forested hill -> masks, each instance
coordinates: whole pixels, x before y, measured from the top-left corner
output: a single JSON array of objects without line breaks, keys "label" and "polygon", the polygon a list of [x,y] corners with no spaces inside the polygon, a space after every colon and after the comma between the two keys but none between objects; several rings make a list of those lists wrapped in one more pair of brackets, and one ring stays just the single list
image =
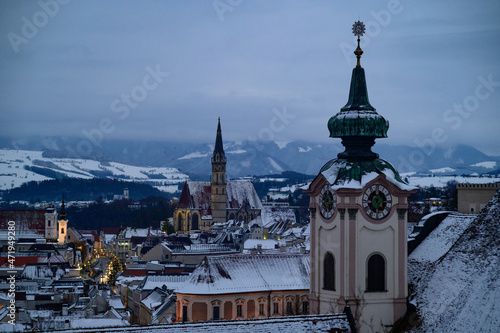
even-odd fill
[{"label": "forested hill", "polygon": [[137,200],[151,196],[169,197],[171,194],[166,193],[146,184],[109,179],[87,179],[68,178],[64,179],[59,179],[40,181],[34,181],[26,183],[21,186],[5,192],[3,196],[3,201],[14,201],[18,200],[35,202],[40,201],[54,202],[55,201],[61,201],[63,193],[66,201],[89,201],[101,198],[105,200],[112,200],[114,195],[122,195],[125,188],[129,188],[129,193],[130,199]]},{"label": "forested hill", "polygon": [[167,218],[172,216],[173,210],[175,207],[171,205],[168,199],[163,197],[148,197],[139,201],[138,204],[131,204],[132,202],[128,200],[124,200],[114,201],[107,204],[100,202],[91,203],[88,207],[83,207],[71,206],[66,209],[67,215],[69,222],[68,227],[76,226],[79,229],[92,229],[99,230],[103,227],[125,227],[144,228],[151,227],[156,229],[160,228],[160,222],[167,220]]}]

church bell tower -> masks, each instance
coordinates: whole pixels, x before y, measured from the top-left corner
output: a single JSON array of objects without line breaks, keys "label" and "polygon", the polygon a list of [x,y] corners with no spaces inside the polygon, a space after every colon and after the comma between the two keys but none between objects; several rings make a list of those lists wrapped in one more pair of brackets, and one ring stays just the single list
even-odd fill
[{"label": "church bell tower", "polygon": [[385,332],[406,313],[407,281],[407,197],[416,190],[404,182],[393,166],[371,150],[376,138],[386,138],[389,124],[369,103],[365,75],[360,63],[362,51],[358,43],[365,30],[364,24],[358,21],[353,26],[353,34],[357,36],[358,46],[354,52],[358,62],[352,73],[348,103],[327,122],[331,138],[341,138],[345,150],[323,166],[318,175],[305,191],[310,197],[311,233],[311,277],[310,292],[311,314],[317,314],[343,312],[346,306],[351,307],[359,332]]},{"label": "church bell tower", "polygon": [[226,222],[226,192],[227,188],[226,169],[226,159],[223,147],[220,119],[219,117],[215,145],[212,158],[211,160],[212,164],[211,189],[211,207],[213,222]]},{"label": "church bell tower", "polygon": [[61,207],[60,219],[58,222],[58,243],[61,244],[65,244],[67,240],[67,230],[68,220],[66,216],[64,197],[63,195]]}]

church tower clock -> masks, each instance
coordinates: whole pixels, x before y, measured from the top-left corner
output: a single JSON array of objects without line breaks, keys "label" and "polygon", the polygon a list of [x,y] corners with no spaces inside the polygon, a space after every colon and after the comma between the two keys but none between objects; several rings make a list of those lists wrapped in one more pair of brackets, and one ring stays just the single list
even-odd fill
[{"label": "church tower clock", "polygon": [[226,192],[227,188],[226,169],[226,159],[223,147],[220,119],[219,117],[215,145],[211,162],[212,162],[211,191],[211,207],[213,222],[226,222]]},{"label": "church tower clock", "polygon": [[311,231],[311,278],[310,293],[311,313],[318,314],[342,312],[347,305],[351,308],[360,332],[384,332],[406,313],[407,283],[407,197],[416,190],[404,182],[394,167],[371,150],[377,138],[386,138],[389,124],[369,103],[364,70],[359,63],[363,52],[359,46],[360,38],[365,30],[364,24],[358,21],[353,26],[353,33],[357,36],[358,46],[354,52],[357,58],[357,64],[352,73],[348,102],[342,109],[327,122],[331,138],[341,138],[345,150],[323,166],[318,175],[305,191],[310,197]]}]

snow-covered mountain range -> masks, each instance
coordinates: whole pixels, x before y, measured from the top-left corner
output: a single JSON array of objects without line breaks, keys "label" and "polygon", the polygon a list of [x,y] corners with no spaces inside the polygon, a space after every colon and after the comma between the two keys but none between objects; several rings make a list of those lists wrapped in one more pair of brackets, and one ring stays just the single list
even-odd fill
[{"label": "snow-covered mountain range", "polygon": [[[84,178],[105,177],[145,182],[155,186],[162,190],[173,192],[177,185],[188,178],[196,180],[206,180],[210,178],[213,144],[204,144],[184,142],[170,142],[108,141],[84,153],[77,153],[79,140],[70,138],[44,138],[37,140],[12,141],[0,138],[0,147],[10,148],[0,150],[0,190],[16,187],[29,180],[41,180],[51,178],[76,177]],[[265,142],[257,141],[230,142],[226,140],[224,147],[227,159],[227,171],[230,178],[279,174],[284,171],[292,171],[315,176],[324,164],[338,155],[344,148],[338,143],[315,143],[303,141],[281,142],[269,141]],[[470,146],[459,145],[448,147],[418,148],[406,146],[393,146],[377,143],[373,150],[396,167],[403,176],[411,176],[412,185],[428,185],[428,176],[437,176],[445,183],[449,180],[458,180],[452,176],[470,175],[477,176],[496,176],[500,174],[500,157],[487,155]]]},{"label": "snow-covered mountain range", "polygon": [[17,187],[29,181],[41,181],[49,179],[74,178],[90,179],[95,177],[118,179],[149,184],[165,192],[175,192],[178,188],[177,184],[188,179],[187,175],[174,168],[168,167],[147,167],[135,166],[113,162],[103,162],[87,159],[59,158],[52,158],[44,157],[42,151],[13,150],[9,149],[0,149],[0,190],[5,190]]}]

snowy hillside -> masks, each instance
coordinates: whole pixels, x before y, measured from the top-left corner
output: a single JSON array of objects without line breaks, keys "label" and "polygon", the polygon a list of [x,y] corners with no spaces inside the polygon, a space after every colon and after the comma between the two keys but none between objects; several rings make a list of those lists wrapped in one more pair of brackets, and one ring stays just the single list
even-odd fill
[{"label": "snowy hillside", "polygon": [[188,176],[180,172],[176,168],[162,167],[139,167],[113,162],[102,162],[86,159],[56,158],[47,158],[43,157],[43,152],[39,151],[16,150],[0,149],[0,190],[5,190],[21,186],[24,183],[31,181],[39,181],[56,178],[78,178],[89,179],[98,177],[103,178],[119,179],[129,181],[147,183],[165,192],[175,192],[177,189],[177,184],[188,179]]},{"label": "snowy hillside", "polygon": [[451,215],[442,222],[419,246],[408,258],[409,282],[414,289],[409,301],[416,305],[422,323],[411,332],[498,332],[500,324],[500,237],[499,224],[500,220],[500,191],[478,216]]},{"label": "snowy hillside", "polygon": [[432,186],[437,187],[442,187],[446,186],[448,182],[452,181],[458,183],[464,183],[483,184],[500,182],[500,177],[491,177],[469,176],[446,176],[442,175],[430,176],[418,176],[414,175],[402,174],[402,177],[408,181],[409,185],[413,186],[424,187],[428,187]]},{"label": "snowy hillside", "polygon": [[[20,141],[0,137],[0,147],[14,149],[38,151],[45,151],[44,156],[55,158],[75,158],[114,161],[129,165],[165,167],[172,167],[190,174],[191,178],[197,180],[208,180],[211,172],[210,159],[214,150],[213,141],[201,143],[166,141],[144,141],[110,140],[101,146],[97,146],[87,155],[79,155],[67,147],[76,147],[82,138],[59,137],[43,138],[26,138]],[[330,140],[324,143],[304,141],[269,141],[255,140],[233,141],[223,140],[227,159],[227,171],[230,178],[281,173],[283,171],[292,171],[315,176],[324,164],[335,157],[344,149],[339,140]],[[487,173],[493,175],[500,175],[500,156],[489,156],[470,146],[458,145],[447,147],[437,147],[430,152],[413,147],[400,145],[395,146],[384,144],[382,140],[373,147],[373,151],[392,164],[400,173],[416,172],[420,174],[446,176],[470,174],[476,173],[480,175]]]}]

